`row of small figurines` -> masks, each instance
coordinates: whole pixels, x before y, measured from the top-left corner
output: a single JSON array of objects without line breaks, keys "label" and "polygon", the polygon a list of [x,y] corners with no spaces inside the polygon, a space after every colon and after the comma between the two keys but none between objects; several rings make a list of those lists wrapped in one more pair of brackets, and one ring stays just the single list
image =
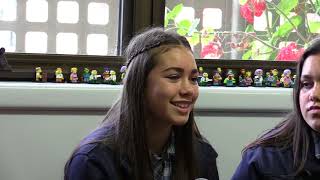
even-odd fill
[{"label": "row of small figurines", "polygon": [[[86,83],[97,84],[101,83],[110,84],[116,85],[121,83],[123,78],[124,78],[126,69],[126,66],[122,66],[120,70],[121,75],[120,76],[120,80],[117,80],[117,78],[116,71],[108,68],[105,68],[103,73],[98,75],[98,71],[95,69],[89,70],[89,68],[84,68],[82,74],[81,72],[81,76],[79,76],[78,69],[77,67],[73,67],[70,69],[70,73],[67,78],[65,73],[63,73],[63,69],[59,67],[55,69],[55,82],[60,83],[66,82],[77,83]],[[41,68],[42,67],[36,67],[35,70],[35,81],[38,82],[47,82],[47,76],[45,72],[44,74]]]},{"label": "row of small figurines", "polygon": [[[212,79],[210,79],[208,73],[203,71],[203,67],[199,67],[199,71],[198,82],[200,86],[223,86],[232,87],[236,86],[245,87],[251,86],[262,87],[266,86],[269,87],[293,87],[295,78],[295,75],[292,76],[290,69],[285,69],[282,74],[280,79],[278,76],[279,73],[277,69],[273,69],[268,72],[264,73],[262,69],[256,69],[252,79],[252,72],[241,68],[238,78],[238,82],[236,79],[233,70],[228,70],[224,79],[221,77],[222,72],[221,68],[217,68],[217,69],[213,71]],[[89,70],[88,68],[84,68],[79,78],[78,67],[71,67],[68,79],[66,79],[65,75],[60,67],[56,68],[55,73],[55,82],[60,83],[64,82],[79,83],[89,83],[96,84],[100,83],[111,84],[120,84],[125,75],[126,66],[122,66],[120,69],[120,80],[117,79],[116,71],[105,68],[103,74],[98,74],[98,71],[95,69]],[[35,67],[35,82],[46,82],[47,80],[46,74],[42,71],[41,67]]]},{"label": "row of small figurines", "polygon": [[200,86],[222,86],[233,87],[237,86],[244,87],[252,86],[259,87],[293,87],[295,82],[295,75],[292,74],[290,69],[285,69],[282,74],[280,79],[278,75],[279,73],[277,69],[273,69],[265,73],[262,69],[256,69],[252,78],[252,71],[246,71],[245,69],[241,69],[238,78],[238,82],[236,79],[233,70],[227,70],[224,80],[221,75],[222,73],[221,68],[217,68],[217,69],[213,71],[212,79],[210,79],[208,73],[203,71],[203,67],[199,67],[199,71],[198,82]]}]

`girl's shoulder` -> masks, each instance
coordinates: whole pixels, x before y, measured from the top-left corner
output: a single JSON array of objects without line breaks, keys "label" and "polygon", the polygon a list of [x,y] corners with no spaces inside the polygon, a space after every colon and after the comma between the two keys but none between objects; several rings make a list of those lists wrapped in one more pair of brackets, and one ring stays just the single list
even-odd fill
[{"label": "girl's shoulder", "polygon": [[197,153],[198,153],[206,155],[210,155],[211,158],[217,158],[218,156],[218,154],[214,148],[209,142],[209,141],[204,138],[196,138],[195,143],[196,141],[196,145]]},{"label": "girl's shoulder", "polygon": [[292,149],[289,145],[289,147],[283,147],[269,146],[257,145],[255,146],[250,148],[246,150],[245,151],[243,154],[244,156],[248,156],[258,158],[263,158],[267,157],[272,158],[276,158],[284,156],[292,156]]},{"label": "girl's shoulder", "polygon": [[254,166],[262,172],[264,172],[267,174],[285,174],[291,172],[293,167],[293,159],[292,148],[288,147],[280,148],[281,147],[267,146],[263,146],[259,145],[248,149],[243,153],[243,156],[242,161],[246,163],[245,164]]}]

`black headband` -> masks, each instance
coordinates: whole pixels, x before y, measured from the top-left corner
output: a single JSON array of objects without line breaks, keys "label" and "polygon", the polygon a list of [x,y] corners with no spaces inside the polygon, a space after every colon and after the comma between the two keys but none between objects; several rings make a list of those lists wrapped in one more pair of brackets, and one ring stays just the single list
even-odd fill
[{"label": "black headband", "polygon": [[160,46],[161,42],[155,42],[157,43],[146,45],[145,47],[138,51],[135,51],[129,58],[127,63],[127,67],[128,67],[130,63],[131,63],[134,58],[140,54],[150,50],[150,49]]}]

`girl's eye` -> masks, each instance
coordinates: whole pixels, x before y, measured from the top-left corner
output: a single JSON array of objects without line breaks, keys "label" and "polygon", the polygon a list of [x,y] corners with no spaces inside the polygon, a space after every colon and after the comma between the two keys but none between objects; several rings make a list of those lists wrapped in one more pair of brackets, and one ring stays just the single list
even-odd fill
[{"label": "girl's eye", "polygon": [[301,83],[302,88],[304,88],[309,89],[313,87],[313,83],[312,82],[304,81]]},{"label": "girl's eye", "polygon": [[172,75],[167,76],[167,78],[172,80],[176,80],[180,78],[180,75],[176,74],[172,74]]}]

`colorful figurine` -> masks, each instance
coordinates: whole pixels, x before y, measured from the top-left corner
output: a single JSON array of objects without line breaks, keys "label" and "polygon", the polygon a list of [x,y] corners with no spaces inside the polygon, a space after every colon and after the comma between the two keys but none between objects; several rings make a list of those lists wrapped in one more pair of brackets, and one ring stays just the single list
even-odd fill
[{"label": "colorful figurine", "polygon": [[261,69],[256,69],[254,75],[255,75],[254,80],[254,86],[258,87],[262,87],[263,85],[263,70]]},{"label": "colorful figurine", "polygon": [[273,78],[272,72],[266,72],[265,85],[267,87],[271,87],[271,85],[274,81],[274,76]]},{"label": "colorful figurine", "polygon": [[246,86],[249,87],[247,86],[252,86],[253,81],[252,76],[251,78],[252,72],[250,71],[246,71],[245,78]]},{"label": "colorful figurine", "polygon": [[231,71],[233,70],[229,70],[227,74],[227,76],[224,80],[224,82],[225,86],[230,87],[234,87],[236,83],[236,81],[234,77],[234,73]]},{"label": "colorful figurine", "polygon": [[55,72],[56,82],[58,83],[62,83],[64,81],[64,77],[62,72],[62,68],[58,67],[60,68],[57,68]]},{"label": "colorful figurine", "polygon": [[283,86],[283,87],[287,88],[292,87],[293,82],[291,78],[291,70],[289,69],[285,69],[283,72],[283,77],[281,78],[281,82]]},{"label": "colorful figurine", "polygon": [[239,86],[242,87],[246,87],[247,86],[246,79],[245,80],[246,73],[245,69],[241,69],[240,71],[239,80]]},{"label": "colorful figurine", "polygon": [[70,77],[70,81],[73,83],[77,83],[78,81],[77,69],[78,70],[76,67],[72,67],[70,71],[71,71]]},{"label": "colorful figurine", "polygon": [[87,68],[84,68],[83,72],[82,77],[84,83],[88,83],[89,82],[90,74],[89,72],[91,71]]},{"label": "colorful figurine", "polygon": [[213,71],[212,85],[215,86],[221,86],[222,77],[221,76],[221,69],[220,68],[216,68],[218,69]]},{"label": "colorful figurine", "polygon": [[213,81],[212,80],[208,78],[208,73],[204,72],[203,71],[202,77],[199,83],[199,86],[209,86],[209,81]]},{"label": "colorful figurine", "polygon": [[116,76],[116,72],[114,70],[110,70],[110,82],[109,80],[110,84],[115,85],[117,84],[117,80],[116,82],[117,79]]},{"label": "colorful figurine", "polygon": [[271,84],[271,87],[279,87],[280,85],[280,83],[278,75],[278,70],[277,69],[273,69],[272,71],[271,69],[271,73],[272,75],[274,80]]},{"label": "colorful figurine", "polygon": [[200,66],[198,69],[198,76],[197,79],[199,85],[203,76],[203,67]]},{"label": "colorful figurine", "polygon": [[110,75],[111,77],[110,72],[110,71],[108,67],[105,67],[104,70],[103,75],[102,73],[103,83],[108,84],[110,84],[111,79]]},{"label": "colorful figurine", "polygon": [[93,69],[92,71],[91,69],[91,74],[89,78],[89,83],[94,84],[98,84],[99,83],[99,79],[98,78],[102,75],[98,75],[98,74],[97,70]]},{"label": "colorful figurine", "polygon": [[125,78],[126,69],[127,67],[126,66],[122,66],[120,69],[121,77],[120,76],[121,81],[120,79],[120,84],[124,83],[123,82],[124,77]]},{"label": "colorful figurine", "polygon": [[37,82],[41,82],[43,77],[42,76],[42,71],[41,67],[36,67],[35,70],[36,74],[35,75],[35,81]]}]

